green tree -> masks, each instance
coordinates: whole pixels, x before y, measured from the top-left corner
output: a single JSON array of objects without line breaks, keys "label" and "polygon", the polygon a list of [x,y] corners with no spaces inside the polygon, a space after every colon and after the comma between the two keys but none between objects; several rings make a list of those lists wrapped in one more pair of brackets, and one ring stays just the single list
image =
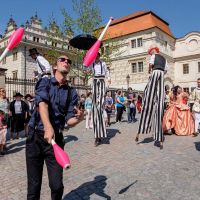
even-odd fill
[{"label": "green tree", "polygon": [[[83,64],[84,58],[87,52],[87,51],[74,48],[70,47],[69,42],[67,36],[71,36],[71,38],[74,34],[92,34],[98,37],[103,29],[103,27],[100,27],[100,23],[103,21],[101,9],[94,2],[94,0],[72,0],[73,10],[77,16],[73,18],[67,12],[65,8],[61,7],[61,11],[64,17],[63,24],[59,27],[56,22],[56,20],[53,14],[50,19],[48,35],[49,39],[52,43],[52,45],[48,53],[47,59],[50,61],[62,54],[64,50],[68,56],[73,62],[71,70],[71,75],[77,76],[84,80],[87,91],[87,88],[89,79],[93,77],[93,74],[91,70],[83,70]],[[113,60],[121,54],[120,48],[123,44],[123,38],[120,36],[116,36],[118,37],[114,39],[110,39],[107,35],[107,40],[103,42],[104,46],[100,49],[102,54],[101,59],[107,63],[107,64],[111,64]],[[59,44],[62,45],[62,51],[58,51],[55,44]]]}]

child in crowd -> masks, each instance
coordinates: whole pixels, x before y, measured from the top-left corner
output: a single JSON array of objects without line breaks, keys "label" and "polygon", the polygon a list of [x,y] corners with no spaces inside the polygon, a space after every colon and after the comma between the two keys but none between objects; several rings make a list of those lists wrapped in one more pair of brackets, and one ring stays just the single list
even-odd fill
[{"label": "child in crowd", "polygon": [[4,146],[6,141],[7,127],[5,117],[5,112],[1,110],[0,111],[0,157],[2,157],[6,154],[3,152],[3,146]]}]

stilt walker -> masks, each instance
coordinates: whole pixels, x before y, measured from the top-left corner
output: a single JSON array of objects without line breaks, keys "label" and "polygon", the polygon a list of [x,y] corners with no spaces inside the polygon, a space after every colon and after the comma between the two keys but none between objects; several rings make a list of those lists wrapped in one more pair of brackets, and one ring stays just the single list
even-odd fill
[{"label": "stilt walker", "polygon": [[156,103],[154,117],[154,140],[156,140],[160,142],[160,149],[163,149],[163,142],[164,138],[163,134],[162,125],[164,113],[164,74],[166,74],[168,70],[168,66],[167,61],[163,56],[159,55],[159,49],[160,48],[156,47],[148,50],[148,54],[152,55],[150,60],[149,67],[149,74],[151,74],[149,78],[148,83],[145,88],[144,93],[142,104],[141,116],[139,124],[138,131],[135,141],[138,142],[140,133],[144,134],[145,133],[150,133],[152,124],[152,118],[154,103],[154,97],[156,93]]},{"label": "stilt walker", "polygon": [[95,141],[95,146],[99,146],[97,145],[101,142],[101,138],[107,137],[106,129],[104,120],[103,113],[105,105],[105,93],[106,95],[105,86],[105,75],[107,76],[109,84],[111,84],[111,81],[109,72],[105,63],[106,62],[101,61],[100,58],[100,53],[98,53],[95,60],[88,68],[84,68],[85,70],[92,69],[92,70],[94,74],[93,82],[92,99],[92,109],[93,125]]}]

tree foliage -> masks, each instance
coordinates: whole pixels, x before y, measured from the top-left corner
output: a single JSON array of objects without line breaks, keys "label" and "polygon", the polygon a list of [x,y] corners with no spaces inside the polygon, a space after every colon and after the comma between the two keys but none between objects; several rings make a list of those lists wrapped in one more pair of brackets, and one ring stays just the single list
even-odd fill
[{"label": "tree foliage", "polygon": [[[100,26],[102,20],[103,22],[101,9],[94,2],[94,0],[72,0],[73,10],[77,17],[73,17],[69,15],[64,7],[60,8],[64,18],[63,24],[60,26],[58,26],[55,18],[53,12],[50,18],[48,35],[50,40],[52,44],[51,48],[49,48],[47,59],[51,61],[57,57],[65,52],[70,59],[72,60],[73,64],[71,70],[71,76],[77,76],[84,80],[86,87],[87,87],[89,79],[93,77],[93,74],[91,70],[83,70],[83,64],[84,58],[87,52],[86,50],[81,50],[73,48],[69,45],[69,37],[72,38],[76,34],[90,34],[98,37],[103,29]],[[103,46],[101,49],[101,60],[105,61],[107,64],[111,64],[114,59],[123,53],[120,49],[123,45],[123,37],[117,35],[115,39],[111,39],[107,36],[107,40],[103,42]],[[55,44],[62,46],[62,49],[57,48]]]}]

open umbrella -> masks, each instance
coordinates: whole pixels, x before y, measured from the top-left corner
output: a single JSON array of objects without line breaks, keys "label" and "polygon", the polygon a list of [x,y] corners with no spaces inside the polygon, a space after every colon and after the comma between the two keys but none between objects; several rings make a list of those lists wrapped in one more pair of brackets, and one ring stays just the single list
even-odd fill
[{"label": "open umbrella", "polygon": [[[88,34],[81,34],[83,35],[79,35],[73,38],[69,41],[69,43],[72,47],[84,50],[89,50],[97,40],[97,38]],[[100,48],[102,46],[102,42],[101,44]]]}]

